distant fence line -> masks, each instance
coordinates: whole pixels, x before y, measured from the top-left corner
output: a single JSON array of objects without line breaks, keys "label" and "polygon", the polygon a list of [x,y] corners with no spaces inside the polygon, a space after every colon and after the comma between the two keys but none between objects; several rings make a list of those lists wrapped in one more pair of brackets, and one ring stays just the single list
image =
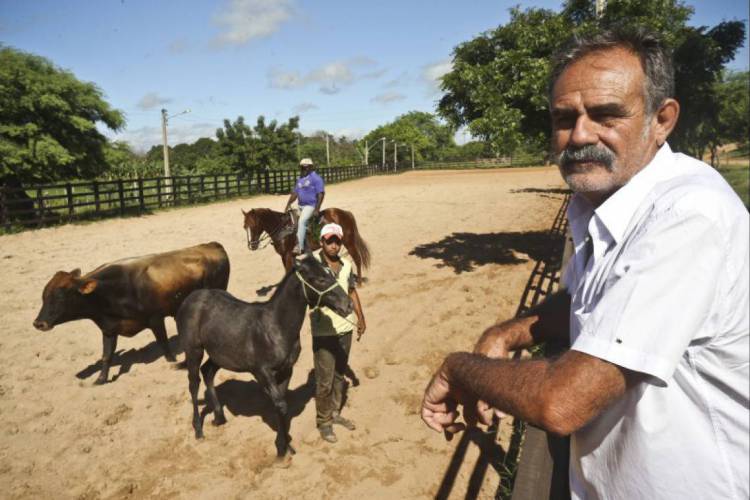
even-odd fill
[{"label": "distant fence line", "polygon": [[[298,170],[277,170],[268,169],[242,173],[86,181],[36,185],[22,187],[0,186],[0,230],[8,231],[25,228],[37,228],[80,220],[147,213],[157,209],[188,205],[236,197],[290,192],[299,172]],[[322,168],[317,171],[328,184],[375,175],[390,174],[412,169],[410,162],[403,162],[395,166],[349,166]],[[417,169],[489,168],[520,166],[518,159],[497,158],[490,160],[481,160],[465,162],[425,163],[415,165]],[[535,162],[524,164],[541,164],[537,156]]]}]

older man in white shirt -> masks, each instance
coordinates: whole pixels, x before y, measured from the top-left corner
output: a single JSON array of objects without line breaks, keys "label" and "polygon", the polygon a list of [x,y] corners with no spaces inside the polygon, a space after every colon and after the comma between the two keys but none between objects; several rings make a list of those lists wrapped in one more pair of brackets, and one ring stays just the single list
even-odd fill
[{"label": "older man in white shirt", "polygon": [[[491,406],[561,435],[571,435],[570,485],[572,498],[748,498],[750,458],[749,298],[750,220],[748,211],[724,180],[708,165],[672,151],[666,141],[679,116],[679,105],[673,98],[672,63],[656,37],[642,32],[610,32],[576,41],[557,59],[550,90],[553,145],[563,177],[575,193],[568,212],[576,252],[564,275],[565,291],[550,298],[526,316],[490,327],[479,339],[474,353],[453,353],[447,357],[425,391],[421,418],[435,431],[459,432],[457,405],[463,405],[467,424],[486,419]],[[501,360],[510,351],[553,340],[567,340],[571,348],[557,359]]]}]

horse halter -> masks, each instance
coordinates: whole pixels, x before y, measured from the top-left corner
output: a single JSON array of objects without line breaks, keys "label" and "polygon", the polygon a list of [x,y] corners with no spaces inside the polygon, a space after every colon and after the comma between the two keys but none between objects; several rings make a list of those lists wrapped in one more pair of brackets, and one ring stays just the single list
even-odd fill
[{"label": "horse halter", "polygon": [[[247,245],[249,250],[253,251],[262,249],[274,242],[274,237],[278,235],[284,228],[288,224],[282,220],[282,221],[277,227],[270,231],[262,229],[261,228],[259,237],[255,240],[252,240],[250,228],[246,226],[245,228],[247,236]],[[257,247],[255,249],[251,248],[254,243]],[[264,240],[266,243],[261,247],[260,245]]]},{"label": "horse halter", "polygon": [[295,271],[295,274],[302,284],[303,286],[303,293],[308,304],[310,306],[310,301],[307,294],[307,287],[308,287],[319,295],[315,306],[311,308],[311,312],[317,310],[320,306],[323,296],[337,287],[339,287],[339,283],[335,282],[325,290],[319,290],[305,280],[301,275],[299,271]]}]

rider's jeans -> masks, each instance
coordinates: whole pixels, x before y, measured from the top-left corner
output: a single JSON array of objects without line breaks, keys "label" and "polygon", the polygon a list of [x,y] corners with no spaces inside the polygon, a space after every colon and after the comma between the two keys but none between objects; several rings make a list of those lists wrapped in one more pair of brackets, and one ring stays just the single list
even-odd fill
[{"label": "rider's jeans", "polygon": [[315,206],[305,205],[300,207],[300,217],[298,222],[297,235],[297,239],[301,252],[304,253],[305,251],[305,243],[306,239],[305,237],[309,221],[312,217],[315,209]]}]

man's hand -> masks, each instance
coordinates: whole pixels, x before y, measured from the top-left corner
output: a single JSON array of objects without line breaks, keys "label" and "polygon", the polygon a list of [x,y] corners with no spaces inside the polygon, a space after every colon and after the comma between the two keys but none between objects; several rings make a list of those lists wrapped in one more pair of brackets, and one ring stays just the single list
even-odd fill
[{"label": "man's hand", "polygon": [[[447,359],[435,374],[425,390],[421,411],[421,417],[427,426],[438,432],[443,432],[447,440],[452,439],[452,435],[476,424],[476,417],[474,409],[477,402],[466,397],[461,390],[451,383],[448,377]],[[461,413],[457,410],[459,405],[463,405],[466,412],[465,417],[466,423],[456,422]]]},{"label": "man's hand", "polygon": [[357,341],[361,340],[360,339],[364,334],[366,330],[366,324],[364,318],[362,318],[358,320],[357,329]]},{"label": "man's hand", "polygon": [[503,329],[498,325],[494,325],[494,326],[487,328],[480,337],[475,346],[473,352],[477,354],[481,354],[491,358],[500,359],[504,359],[509,357],[509,352],[507,348],[507,343],[503,335]]}]

